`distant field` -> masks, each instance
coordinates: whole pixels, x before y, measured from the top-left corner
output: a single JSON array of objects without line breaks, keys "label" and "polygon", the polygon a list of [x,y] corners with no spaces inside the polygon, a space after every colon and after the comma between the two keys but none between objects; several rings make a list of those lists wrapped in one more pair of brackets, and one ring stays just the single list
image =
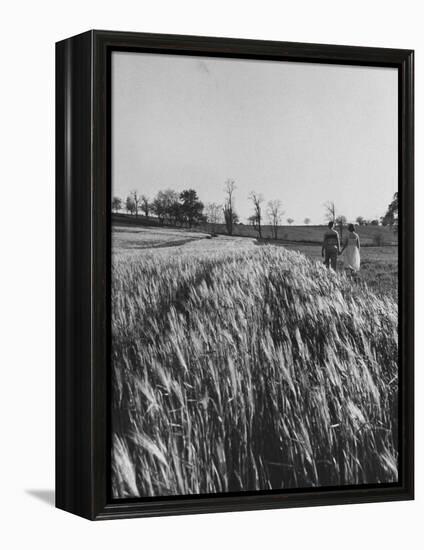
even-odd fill
[{"label": "distant field", "polygon": [[[278,230],[278,239],[284,241],[310,243],[321,243],[326,227],[325,225],[311,225],[307,226],[303,225],[299,226],[281,225]],[[377,226],[367,225],[369,226],[357,226],[356,229],[360,237],[362,245],[368,246],[371,245],[396,245],[398,241],[397,236],[389,227]],[[136,227],[154,226],[161,230],[169,228],[161,226],[156,218],[146,218],[140,215],[138,217],[121,214],[112,214],[112,221],[118,226],[123,227],[125,226]],[[240,224],[234,226],[233,236],[239,236],[248,237],[256,239],[258,234],[254,227],[250,225]],[[196,228],[192,229],[193,233],[199,232],[208,233],[215,232],[219,234],[228,234],[224,224],[205,224]],[[262,229],[262,235],[264,239],[273,239],[273,234],[270,226],[264,225]],[[344,230],[344,237],[347,233],[346,227]]]},{"label": "distant field", "polygon": [[195,240],[203,239],[210,236],[208,233],[192,232],[179,229],[152,227],[143,227],[114,225],[112,233],[112,248],[114,251],[121,250],[137,250],[151,248],[158,248],[164,246],[175,246],[182,245],[188,242]]},{"label": "distant field", "polygon": [[114,255],[130,257],[149,255],[153,252],[157,255],[179,255],[183,252],[213,252],[219,250],[243,250],[255,247],[256,239],[237,237],[230,237],[223,235],[212,238],[209,233],[193,232],[186,230],[167,228],[132,228],[117,226],[113,226],[112,235],[112,251]]},{"label": "distant field", "polygon": [[257,244],[255,239],[239,237],[207,238],[207,234],[156,227],[141,231],[115,226],[113,233],[112,292],[112,426],[113,430],[112,489],[116,498],[195,494],[219,492],[351,484],[396,482],[398,478],[397,399],[397,304],[392,291],[370,290],[373,270],[377,274],[395,263],[395,246],[363,250],[363,270],[369,278],[368,287],[323,267],[319,245],[278,246]]},{"label": "distant field", "polygon": [[[293,226],[283,225],[278,230],[278,239],[284,241],[293,241],[309,243],[322,243],[323,235],[326,230],[326,226]],[[355,227],[363,245],[375,245],[377,240],[379,245],[385,244],[397,244],[397,236],[389,227],[367,225],[369,226]],[[237,224],[234,228],[233,235],[247,236],[257,238],[258,233],[252,226]],[[273,236],[271,226],[263,226],[262,233],[263,238],[272,240]],[[217,231],[225,233],[225,226],[219,225]],[[344,238],[347,234],[347,229],[345,228],[343,234]]]}]

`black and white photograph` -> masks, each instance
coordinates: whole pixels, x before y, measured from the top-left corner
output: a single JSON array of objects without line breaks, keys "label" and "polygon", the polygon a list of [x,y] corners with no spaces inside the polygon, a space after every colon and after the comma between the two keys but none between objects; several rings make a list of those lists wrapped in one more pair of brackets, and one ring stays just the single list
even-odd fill
[{"label": "black and white photograph", "polygon": [[399,480],[398,345],[398,133],[398,68],[115,51],[111,55],[111,476],[111,492],[114,499],[180,496],[394,484]]},{"label": "black and white photograph", "polygon": [[421,537],[424,506],[424,400],[419,397],[424,382],[422,334],[424,297],[419,282],[424,279],[424,225],[419,217],[424,204],[424,173],[424,146],[424,32],[417,0],[399,2],[315,0],[292,2],[226,0],[86,1],[21,0],[2,4],[1,169],[2,194],[1,347],[2,488],[0,545],[6,549],[127,550],[139,544],[153,550],[250,550],[284,548],[299,550],[415,550]]}]

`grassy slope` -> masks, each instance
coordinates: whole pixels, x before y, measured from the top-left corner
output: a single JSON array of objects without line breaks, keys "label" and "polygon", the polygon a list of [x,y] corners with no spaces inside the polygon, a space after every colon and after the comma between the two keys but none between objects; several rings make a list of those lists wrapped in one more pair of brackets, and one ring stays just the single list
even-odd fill
[{"label": "grassy slope", "polygon": [[178,246],[193,241],[210,237],[208,233],[192,232],[180,229],[149,227],[121,226],[115,225],[112,234],[112,250],[129,250],[133,249],[138,251],[144,249],[159,248],[163,246]]},{"label": "grassy slope", "polygon": [[[383,247],[363,247],[361,250],[361,268],[358,277],[359,281],[366,283],[370,289],[381,295],[390,295],[397,301],[398,283],[398,246],[385,246]],[[287,249],[301,252],[311,259],[317,261],[322,262],[321,251],[321,247],[316,245],[305,245],[301,243],[297,244],[290,244],[284,245]],[[338,260],[338,269],[343,271],[344,265],[344,258],[342,254]]]},{"label": "grassy slope", "polygon": [[378,297],[361,285],[353,285],[343,276],[330,272],[300,254],[278,247],[222,248],[213,240],[216,251],[202,252],[195,242],[192,250],[163,249],[130,256],[115,254],[113,272],[113,429],[114,435],[113,486],[116,497],[196,493],[353,483],[396,481],[397,434],[397,306],[391,298]]},{"label": "grassy slope", "polygon": [[[208,233],[168,227],[128,226],[114,225],[112,236],[113,249],[136,253],[153,248],[158,249],[164,247],[173,246],[177,247],[202,240],[199,244],[199,251],[204,248],[217,249],[227,246],[230,241],[238,247],[251,246],[254,239],[231,237],[220,235],[214,243],[207,243],[203,240],[209,237]],[[395,299],[397,295],[398,283],[398,246],[377,247],[373,246],[362,247],[361,256],[361,266],[360,279],[376,292],[383,294],[391,294]],[[301,242],[295,242],[287,243],[279,242],[278,245],[293,250],[301,252],[311,259],[322,262],[320,244],[305,244]],[[338,259],[338,268],[343,271],[343,255]],[[262,244],[274,244],[274,240]],[[297,230],[306,228],[292,228]],[[298,236],[303,236],[300,232]]]},{"label": "grassy slope", "polygon": [[[289,241],[293,241],[309,243],[322,243],[323,235],[326,230],[326,226],[292,226],[284,225],[279,228],[278,233],[278,239]],[[397,237],[390,228],[386,227],[369,225],[356,228],[361,240],[362,244],[366,246],[375,244],[378,235],[381,240],[381,244],[397,244]],[[234,235],[257,237],[259,233],[251,226],[238,224],[235,228]],[[263,226],[262,237],[272,239],[273,235],[270,226]],[[225,226],[219,226],[219,232],[225,232]],[[342,236],[346,236],[347,232],[346,227]]]},{"label": "grassy slope", "polygon": [[[281,225],[278,230],[278,237],[280,240],[310,243],[321,243],[326,227],[325,225],[294,226],[286,225]],[[375,245],[376,236],[380,238],[381,242],[376,244],[397,244],[397,236],[389,227],[375,226],[369,225],[367,226],[359,226],[356,228],[363,245]],[[157,218],[152,218],[146,219],[141,215],[137,218],[133,216],[122,214],[113,214],[112,219],[116,225],[138,227],[158,224]],[[250,225],[238,224],[234,226],[234,236],[239,236],[257,238],[259,233]],[[213,230],[220,234],[227,234],[226,229],[224,224],[207,224],[193,229],[193,231],[210,232]],[[273,236],[270,225],[263,225],[263,238],[267,238],[271,239]]]}]

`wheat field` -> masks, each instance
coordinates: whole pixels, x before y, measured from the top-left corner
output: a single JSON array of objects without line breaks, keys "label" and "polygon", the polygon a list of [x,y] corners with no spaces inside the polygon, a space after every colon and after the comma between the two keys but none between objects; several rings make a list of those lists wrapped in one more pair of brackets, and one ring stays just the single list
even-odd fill
[{"label": "wheat field", "polygon": [[299,253],[275,246],[234,246],[208,241],[178,248],[145,251],[141,254],[118,252],[113,256],[112,277],[112,490],[115,498],[141,497],[393,482],[397,481],[397,394],[398,388],[397,305],[392,296],[376,295],[365,284],[355,285],[342,274],[331,272]]}]

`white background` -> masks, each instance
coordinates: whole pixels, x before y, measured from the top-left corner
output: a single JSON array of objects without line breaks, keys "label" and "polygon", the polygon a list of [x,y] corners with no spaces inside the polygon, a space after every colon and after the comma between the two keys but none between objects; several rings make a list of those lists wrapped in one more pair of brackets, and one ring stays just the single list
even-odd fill
[{"label": "white background", "polygon": [[[0,205],[1,266],[0,273],[1,372],[0,387],[0,512],[1,516],[0,541],[3,548],[141,548],[260,548],[273,547],[326,549],[421,548],[423,543],[423,402],[421,398],[423,347],[418,345],[416,361],[417,404],[416,408],[417,432],[417,497],[415,502],[392,503],[118,521],[92,523],[57,510],[45,501],[54,486],[54,42],[92,28],[114,30],[140,31],[405,48],[416,49],[416,211],[421,212],[423,205],[423,179],[424,35],[420,2],[359,0],[349,2],[324,0],[256,1],[207,0],[187,1],[106,0],[28,1],[3,3],[1,8],[0,119]],[[417,339],[419,344],[424,325],[420,314],[423,303],[422,285],[417,286]],[[423,278],[422,252],[417,255],[417,281]],[[423,224],[417,223],[417,243],[423,243]],[[46,491],[42,500],[30,491]]]}]

